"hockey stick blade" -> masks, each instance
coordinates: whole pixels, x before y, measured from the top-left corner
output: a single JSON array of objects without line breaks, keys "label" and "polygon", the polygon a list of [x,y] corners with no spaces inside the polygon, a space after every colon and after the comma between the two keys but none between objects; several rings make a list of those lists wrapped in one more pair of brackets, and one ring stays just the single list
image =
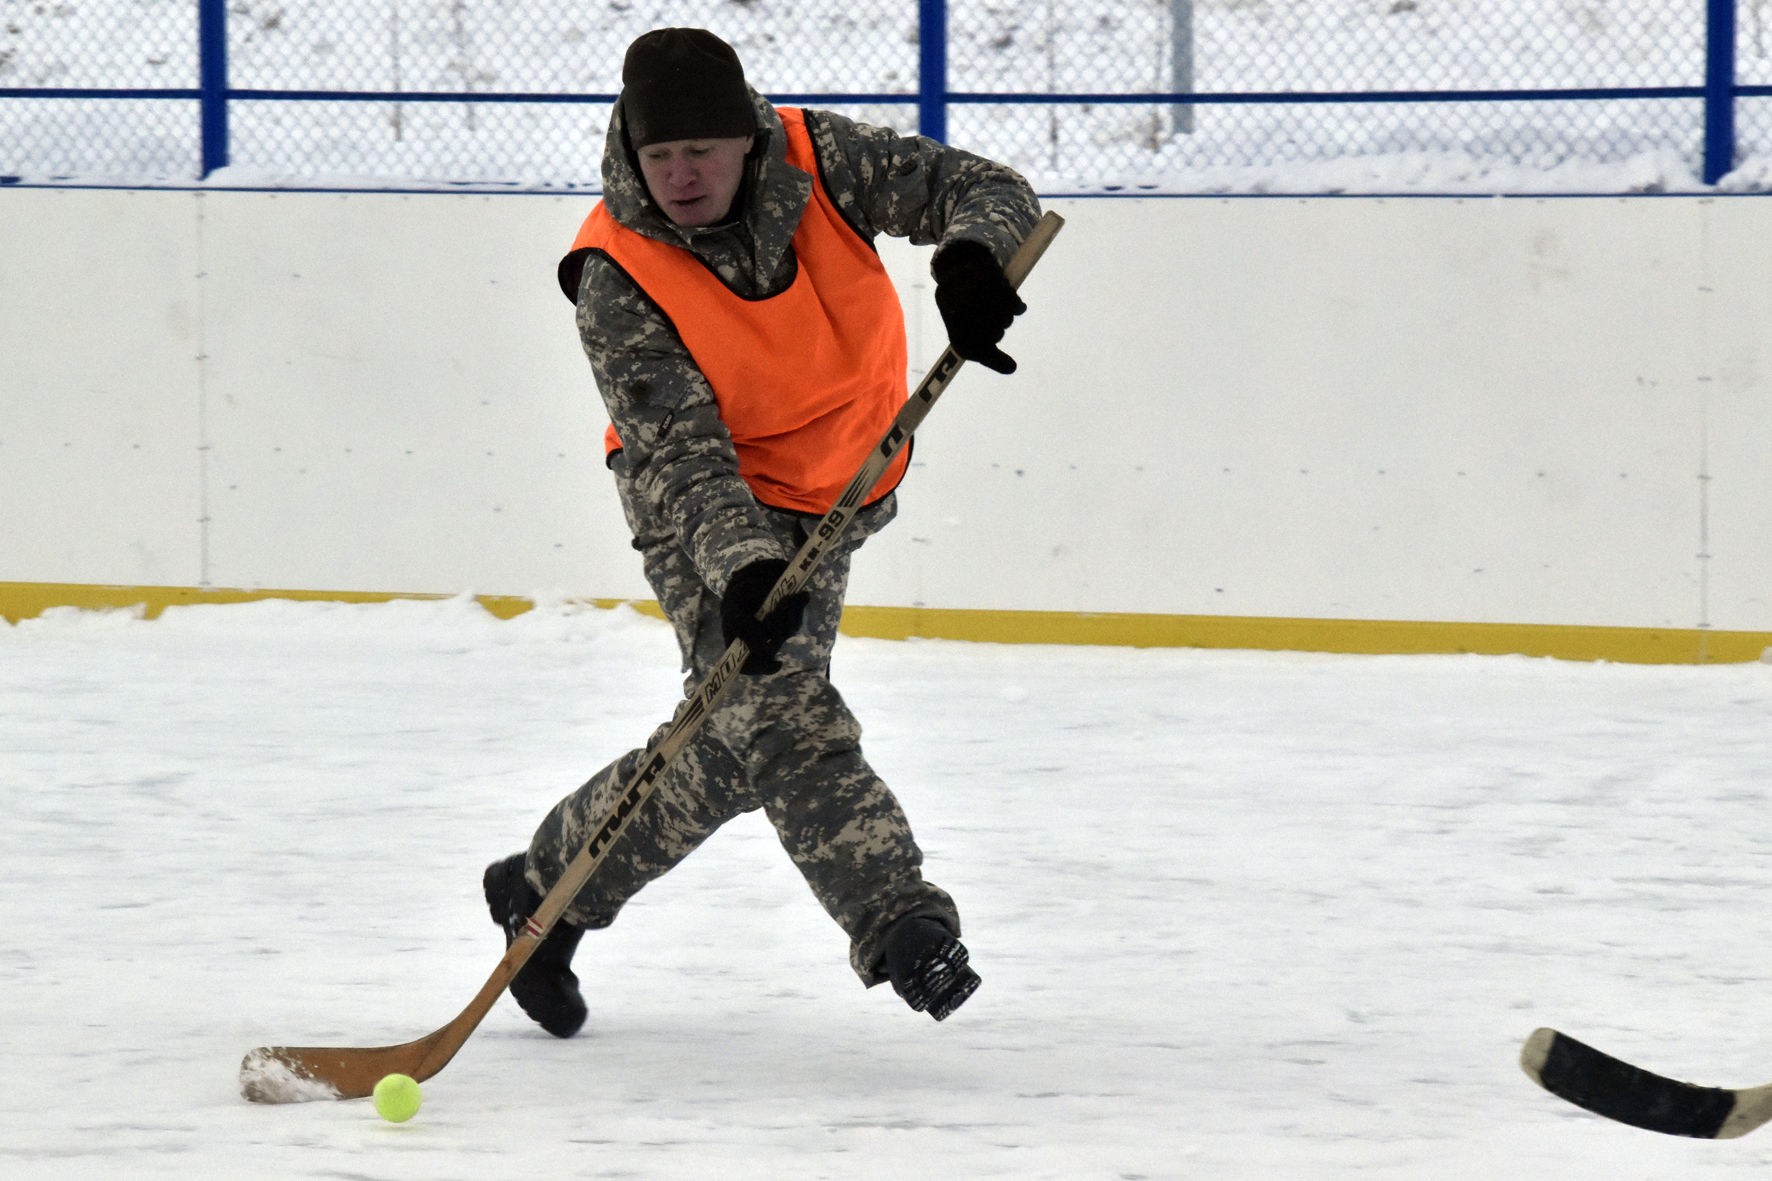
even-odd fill
[{"label": "hockey stick blade", "polygon": [[405,1074],[422,1083],[443,1069],[471,1035],[539,945],[544,933],[533,921],[511,944],[486,982],[465,1009],[447,1025],[422,1038],[398,1045],[359,1048],[293,1047],[258,1047],[246,1053],[239,1074],[242,1094],[251,1102],[273,1104],[369,1097],[378,1081],[389,1074]]},{"label": "hockey stick blade", "polygon": [[1725,1139],[1745,1135],[1772,1119],[1772,1084],[1740,1089],[1701,1086],[1670,1079],[1622,1061],[1558,1031],[1542,1027],[1529,1036],[1521,1051],[1521,1065],[1526,1074],[1551,1094],[1608,1119],[1658,1133],[1696,1138]]},{"label": "hockey stick blade", "polygon": [[[372,1093],[375,1084],[389,1073],[403,1073],[421,1082],[440,1071],[468,1039],[579,892],[679,752],[718,705],[749,654],[743,639],[735,639],[715,666],[679,706],[677,715],[631,778],[599,828],[571,860],[469,1006],[451,1022],[426,1037],[400,1045],[366,1048],[261,1047],[248,1052],[241,1065],[241,1091],[249,1101],[275,1104],[313,1100],[362,1098]],[[811,532],[758,611],[761,618],[808,582],[829,549],[843,536],[863,500],[927,415],[963,363],[951,346],[944,349],[835,504]],[[1063,218],[1049,210],[1038,221],[1005,268],[1006,278],[1018,289],[1063,225]]]}]

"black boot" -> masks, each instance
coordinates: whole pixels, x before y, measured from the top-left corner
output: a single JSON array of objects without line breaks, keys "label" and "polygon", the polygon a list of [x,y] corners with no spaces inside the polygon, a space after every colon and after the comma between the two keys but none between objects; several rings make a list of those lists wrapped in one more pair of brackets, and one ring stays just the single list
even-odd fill
[{"label": "black boot", "polygon": [[942,1021],[967,1000],[981,983],[980,977],[968,966],[968,951],[941,922],[927,917],[913,916],[900,919],[889,928],[884,939],[883,964],[895,991],[915,1011],[928,1011],[935,1020]]},{"label": "black boot", "polygon": [[[512,981],[510,991],[522,1009],[548,1032],[563,1039],[579,1031],[588,1013],[577,978],[568,965],[586,928],[559,920]],[[524,876],[525,854],[519,853],[488,866],[483,877],[483,888],[492,918],[504,930],[507,949],[524,929],[527,920],[541,904],[541,898]]]}]

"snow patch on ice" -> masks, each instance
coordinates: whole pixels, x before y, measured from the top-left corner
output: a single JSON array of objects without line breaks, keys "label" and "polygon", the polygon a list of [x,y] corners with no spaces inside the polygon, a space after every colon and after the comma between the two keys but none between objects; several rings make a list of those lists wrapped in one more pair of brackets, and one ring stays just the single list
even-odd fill
[{"label": "snow patch on ice", "polygon": [[341,1099],[340,1091],[330,1085],[301,1073],[277,1055],[273,1049],[259,1048],[247,1053],[241,1068],[241,1089],[246,1098],[257,1103],[288,1103]]}]

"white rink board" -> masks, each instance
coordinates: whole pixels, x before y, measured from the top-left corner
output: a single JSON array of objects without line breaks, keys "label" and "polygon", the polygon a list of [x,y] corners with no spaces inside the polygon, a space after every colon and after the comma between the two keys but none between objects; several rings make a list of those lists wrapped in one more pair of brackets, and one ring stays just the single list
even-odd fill
[{"label": "white rink board", "polygon": [[0,579],[184,584],[200,567],[201,484],[199,471],[200,291],[190,196],[125,192],[86,194],[0,191]]},{"label": "white rink board", "polygon": [[[1010,379],[968,366],[923,429],[898,523],[863,551],[851,601],[882,606],[1772,630],[1772,397],[1760,339],[1772,313],[1772,203],[1763,198],[1254,198],[1054,199],[1069,224],[1027,286],[1029,308],[1009,342],[1023,369]],[[603,416],[552,273],[591,196],[0,189],[0,581],[648,597],[600,459]],[[942,342],[924,274],[927,250],[882,243],[911,311],[913,359],[925,365]]]}]

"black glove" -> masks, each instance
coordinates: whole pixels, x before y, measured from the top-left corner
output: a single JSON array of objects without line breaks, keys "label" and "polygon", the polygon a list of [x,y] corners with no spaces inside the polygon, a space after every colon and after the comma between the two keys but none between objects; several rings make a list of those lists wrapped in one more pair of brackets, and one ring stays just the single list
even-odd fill
[{"label": "black glove", "polygon": [[782,666],[776,656],[783,644],[800,629],[810,594],[804,590],[788,596],[763,620],[756,619],[757,612],[789,563],[779,559],[764,559],[742,566],[731,578],[721,605],[721,621],[724,640],[729,645],[736,639],[744,640],[750,652],[740,671],[747,675],[766,675],[780,671]]},{"label": "black glove", "polygon": [[1017,363],[997,347],[1013,318],[1026,310],[1026,304],[1018,297],[988,248],[977,241],[960,240],[939,250],[932,261],[932,272],[936,281],[935,299],[955,352],[964,359],[978,362],[1002,374],[1014,373]]}]

